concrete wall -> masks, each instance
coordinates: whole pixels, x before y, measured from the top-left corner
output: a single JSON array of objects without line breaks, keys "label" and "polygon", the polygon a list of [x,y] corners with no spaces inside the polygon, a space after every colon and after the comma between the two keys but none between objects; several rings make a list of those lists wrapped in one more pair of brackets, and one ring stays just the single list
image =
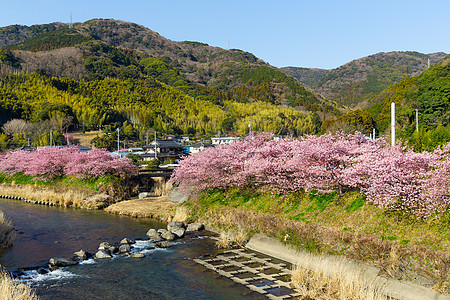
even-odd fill
[{"label": "concrete wall", "polygon": [[260,252],[291,263],[300,267],[314,271],[321,271],[329,275],[337,275],[351,281],[362,278],[368,285],[373,285],[383,294],[392,298],[402,300],[450,300],[450,296],[443,295],[429,290],[421,286],[384,277],[379,274],[380,270],[376,267],[361,263],[338,256],[313,255],[309,253],[297,251],[283,244],[275,238],[270,238],[261,234],[257,234],[252,237],[246,246],[248,249]]}]

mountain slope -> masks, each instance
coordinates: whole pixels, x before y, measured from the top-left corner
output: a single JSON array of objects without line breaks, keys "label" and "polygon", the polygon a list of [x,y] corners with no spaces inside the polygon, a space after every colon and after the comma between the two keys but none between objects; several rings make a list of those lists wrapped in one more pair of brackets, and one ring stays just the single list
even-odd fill
[{"label": "mountain slope", "polygon": [[324,75],[325,70],[304,70],[304,68],[293,68],[291,67],[283,70],[295,77],[301,82],[309,84],[314,91],[324,97],[342,104],[353,108],[357,107],[368,108],[367,101],[373,96],[399,81],[406,76],[416,76],[428,68],[428,58],[431,65],[435,65],[444,58],[446,54],[441,52],[429,54],[424,54],[416,52],[389,52],[387,53],[380,53],[355,60],[335,69],[331,70]]},{"label": "mountain slope", "polygon": [[[375,104],[369,108],[369,111],[375,119],[380,132],[388,131],[390,119],[390,108],[391,102],[396,102],[396,122],[398,126],[398,136],[408,141],[418,150],[428,150],[433,148],[442,143],[450,141],[450,54],[437,64],[416,77],[407,77],[375,96],[373,100]],[[415,132],[415,110],[418,109],[418,116],[419,132]]]},{"label": "mountain slope", "polygon": [[289,75],[295,78],[300,82],[307,85],[312,86],[321,80],[324,76],[328,74],[331,70],[322,69],[316,68],[291,67],[290,67],[284,67],[280,69],[282,70]]},{"label": "mountain slope", "polygon": [[[306,110],[315,110],[327,113],[338,113],[336,105],[316,96],[290,77],[279,70],[267,64],[250,53],[235,49],[227,50],[196,42],[173,42],[146,28],[136,24],[114,20],[95,19],[82,23],[75,23],[72,30],[62,26],[30,36],[29,31],[17,26],[17,32],[13,34],[9,31],[0,31],[0,39],[5,38],[5,49],[11,50],[21,58],[21,65],[29,71],[45,71],[52,75],[65,76],[76,79],[93,79],[91,75],[104,78],[126,73],[142,73],[144,66],[138,62],[143,59],[150,58],[159,60],[158,64],[166,69],[172,69],[180,79],[172,83],[180,86],[186,83],[199,85],[226,94],[228,98],[241,102],[264,101],[279,105],[297,106]],[[52,51],[46,57],[52,57],[56,54],[63,61],[71,62],[78,71],[67,75],[67,67],[58,69],[32,68],[33,63],[44,67],[44,63],[37,63],[45,55],[42,50]],[[82,55],[71,53],[76,50],[64,51],[67,47],[79,48]],[[120,66],[123,72],[111,72],[111,68]],[[79,65],[85,65],[85,70],[80,70]],[[21,41],[13,45],[12,41]],[[124,56],[133,58],[124,60]],[[41,57],[37,58],[37,52]]]}]

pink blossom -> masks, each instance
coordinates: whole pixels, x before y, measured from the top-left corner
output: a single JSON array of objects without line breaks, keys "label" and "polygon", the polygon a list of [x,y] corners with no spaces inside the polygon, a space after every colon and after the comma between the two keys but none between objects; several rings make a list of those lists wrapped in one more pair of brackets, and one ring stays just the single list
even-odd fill
[{"label": "pink blossom", "polygon": [[318,136],[306,136],[299,139],[283,139],[276,141],[271,139],[271,135],[265,134],[256,135],[229,145],[207,149],[183,160],[175,171],[171,180],[182,187],[194,187],[198,191],[216,188],[239,187],[261,187],[283,193],[302,190],[317,190],[323,192],[330,192],[336,190],[354,189],[359,190],[367,196],[368,201],[380,207],[409,212],[421,217],[428,217],[435,213],[442,213],[450,208],[450,193],[449,189],[450,173],[450,143],[433,153],[417,153],[399,145],[392,147],[388,146],[383,139],[371,140],[360,134],[352,134],[337,133]]},{"label": "pink blossom", "polygon": [[35,151],[17,151],[8,153],[1,159],[0,172],[7,173],[11,175],[22,171],[24,174],[31,175],[38,179],[46,180],[50,180],[55,177],[68,176],[75,176],[79,178],[94,177],[98,177],[107,174],[123,177],[137,174],[137,168],[132,164],[130,159],[124,158],[113,158],[107,150],[94,148],[91,151],[81,152],[75,147],[66,147],[60,148],[53,147],[49,148],[42,148]]}]

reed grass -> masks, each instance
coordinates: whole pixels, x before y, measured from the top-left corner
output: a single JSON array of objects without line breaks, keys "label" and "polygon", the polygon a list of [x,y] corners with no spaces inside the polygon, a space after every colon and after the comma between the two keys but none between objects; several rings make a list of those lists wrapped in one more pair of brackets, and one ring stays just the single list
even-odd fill
[{"label": "reed grass", "polygon": [[0,300],[38,300],[39,298],[31,288],[27,285],[23,283],[17,281],[12,278],[10,274],[6,273],[4,270],[0,270]]},{"label": "reed grass", "polygon": [[91,195],[88,191],[64,189],[60,187],[56,188],[47,186],[33,185],[18,185],[14,184],[0,184],[0,194],[5,195],[24,198],[28,200],[38,201],[52,203],[58,206],[71,207],[85,207],[84,200]]},{"label": "reed grass", "polygon": [[12,245],[12,242],[14,238],[14,234],[13,230],[14,228],[12,222],[6,217],[2,211],[0,211],[0,247],[8,247]]},{"label": "reed grass", "polygon": [[[327,261],[323,260],[321,265],[314,270],[303,268],[296,265],[291,275],[291,285],[298,290],[303,295],[298,299],[325,299],[348,300],[385,300],[390,299],[383,295],[374,287],[364,282],[362,274],[349,273],[344,262],[339,262],[331,265]],[[342,276],[344,274],[347,276]]]},{"label": "reed grass", "polygon": [[175,208],[174,215],[172,219],[172,221],[178,221],[185,222],[188,220],[189,216],[189,212],[187,208],[183,206],[179,206]]},{"label": "reed grass", "polygon": [[239,248],[244,247],[247,242],[249,239],[249,235],[243,230],[238,230],[232,230],[222,231],[220,234],[219,238],[216,242],[216,246],[220,249],[226,249]]}]

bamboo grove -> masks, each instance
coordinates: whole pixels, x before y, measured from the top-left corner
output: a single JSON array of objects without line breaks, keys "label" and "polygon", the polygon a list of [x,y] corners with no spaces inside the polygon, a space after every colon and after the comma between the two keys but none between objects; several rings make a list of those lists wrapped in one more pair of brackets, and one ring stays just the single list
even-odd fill
[{"label": "bamboo grove", "polygon": [[72,116],[75,124],[87,129],[121,124],[126,121],[139,131],[154,130],[167,133],[189,134],[198,136],[229,132],[244,134],[248,129],[248,125],[251,119],[253,130],[296,135],[317,132],[319,120],[317,115],[279,106],[265,102],[240,103],[226,100],[220,105],[189,96],[165,84],[151,78],[136,80],[107,79],[88,81],[78,81],[66,78],[47,77],[36,74],[21,73],[8,75],[0,78],[0,117],[3,123],[13,117],[35,122],[47,119],[53,116]]}]

